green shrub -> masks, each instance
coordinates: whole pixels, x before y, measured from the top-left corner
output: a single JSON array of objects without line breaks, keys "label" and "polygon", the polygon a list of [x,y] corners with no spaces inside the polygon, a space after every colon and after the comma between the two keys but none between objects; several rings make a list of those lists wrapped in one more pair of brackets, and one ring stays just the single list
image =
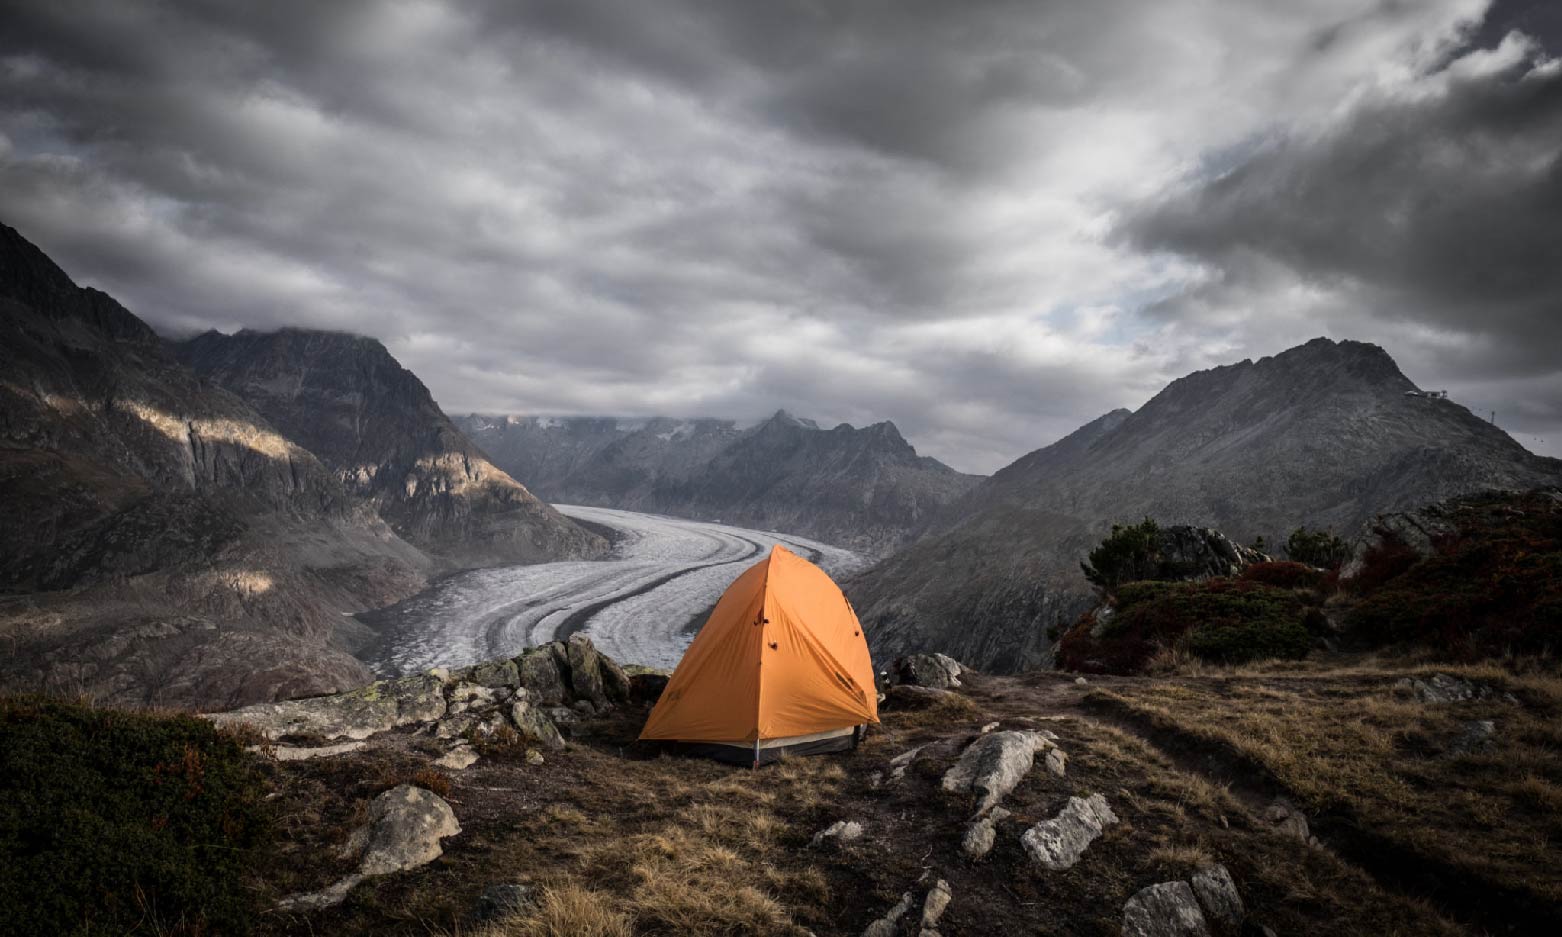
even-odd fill
[{"label": "green shrub", "polygon": [[1237,580],[1216,579],[1203,582],[1138,582],[1121,585],[1115,594],[1112,614],[1103,621],[1090,612],[1065,634],[1057,646],[1057,662],[1066,669],[1127,674],[1141,672],[1160,649],[1181,647],[1204,660],[1222,663],[1238,663],[1267,658],[1299,658],[1305,656],[1314,640],[1308,626],[1322,616],[1307,607],[1292,590]]},{"label": "green shrub", "polygon": [[1350,558],[1352,548],[1343,540],[1326,530],[1311,530],[1303,525],[1291,533],[1285,545],[1286,556],[1292,561],[1324,569],[1336,569]]},{"label": "green shrub", "polygon": [[255,910],[241,883],[270,828],[262,804],[264,786],[257,763],[234,738],[195,718],[112,711],[45,698],[0,698],[0,876],[0,934],[230,934],[247,932]]},{"label": "green shrub", "polygon": [[1115,590],[1119,584],[1154,578],[1160,564],[1158,543],[1159,527],[1153,519],[1146,518],[1138,524],[1125,526],[1114,524],[1110,535],[1098,546],[1089,553],[1087,560],[1081,566],[1087,580],[1107,592]]}]

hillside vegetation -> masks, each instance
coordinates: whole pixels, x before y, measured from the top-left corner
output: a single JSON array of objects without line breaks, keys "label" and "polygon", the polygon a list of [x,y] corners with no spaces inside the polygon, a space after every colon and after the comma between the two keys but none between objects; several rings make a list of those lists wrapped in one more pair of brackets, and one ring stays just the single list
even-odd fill
[{"label": "hillside vegetation", "polygon": [[1333,569],[1293,562],[1257,562],[1232,575],[1181,582],[1182,572],[1158,567],[1154,537],[1146,538],[1146,526],[1120,527],[1090,555],[1087,570],[1102,587],[1103,603],[1085,614],[1059,639],[1057,665],[1084,672],[1129,674],[1173,668],[1182,660],[1235,664],[1268,659],[1301,659],[1317,648],[1377,649],[1395,647],[1454,661],[1551,655],[1562,641],[1562,495],[1555,488],[1523,493],[1486,493],[1459,498],[1412,513],[1383,516],[1352,559],[1334,544],[1301,530],[1292,540],[1306,556],[1336,563]]}]

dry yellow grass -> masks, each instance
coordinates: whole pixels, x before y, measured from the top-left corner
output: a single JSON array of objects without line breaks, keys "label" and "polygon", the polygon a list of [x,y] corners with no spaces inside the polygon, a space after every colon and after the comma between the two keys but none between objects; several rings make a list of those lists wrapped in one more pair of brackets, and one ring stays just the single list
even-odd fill
[{"label": "dry yellow grass", "polygon": [[[1094,702],[1191,745],[1229,753],[1266,773],[1311,814],[1344,817],[1364,831],[1414,856],[1460,870],[1474,881],[1510,887],[1549,902],[1562,901],[1562,859],[1552,845],[1562,839],[1562,737],[1556,716],[1562,711],[1562,676],[1539,669],[1518,673],[1493,665],[1381,668],[1375,660],[1329,670],[1294,673],[1196,675],[1127,684],[1092,694]],[[1427,676],[1435,672],[1447,673],[1515,694],[1523,704],[1491,701],[1426,705],[1394,685],[1403,675]],[[1460,755],[1451,743],[1475,720],[1494,720],[1498,731],[1488,749]]]},{"label": "dry yellow grass", "polygon": [[512,916],[479,931],[474,937],[631,937],[633,931],[629,917],[613,909],[609,900],[604,896],[574,885],[544,889],[536,911]]}]

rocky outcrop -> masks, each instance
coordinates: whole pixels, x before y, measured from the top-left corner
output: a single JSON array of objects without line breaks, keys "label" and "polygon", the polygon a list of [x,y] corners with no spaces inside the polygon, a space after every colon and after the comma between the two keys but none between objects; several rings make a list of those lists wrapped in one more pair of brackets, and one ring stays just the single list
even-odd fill
[{"label": "rocky outcrop", "polygon": [[[617,685],[615,678],[603,676],[620,670],[617,664],[597,651],[585,635],[575,635],[568,647],[561,641],[528,650],[516,658],[492,661],[453,671],[443,669],[375,683],[346,693],[250,706],[205,716],[219,725],[246,724],[271,740],[291,738],[362,740],[393,729],[411,727],[445,740],[471,735],[487,737],[508,726],[527,742],[556,751],[567,744],[542,699],[552,699],[560,703],[590,703],[593,712],[617,703],[600,690],[605,685]],[[448,766],[458,770],[472,763],[458,747],[447,753]],[[591,699],[596,692],[601,707]]]},{"label": "rocky outcrop", "polygon": [[333,332],[286,329],[275,332],[241,331],[231,336],[211,331],[173,346],[181,361],[202,376],[243,398],[280,430],[319,457],[350,492],[369,501],[402,537],[458,566],[531,562],[602,555],[607,542],[554,511],[491,461],[442,413],[424,384],[373,338]]},{"label": "rocky outcrop", "polygon": [[1426,678],[1409,677],[1402,678],[1395,683],[1395,689],[1410,694],[1422,702],[1434,705],[1499,699],[1514,704],[1518,700],[1510,693],[1505,693],[1490,686],[1442,673],[1435,673]]},{"label": "rocky outcrop", "polygon": [[404,784],[383,792],[370,804],[368,823],[353,834],[345,852],[361,855],[357,871],[323,890],[290,897],[279,903],[278,911],[316,910],[340,903],[352,888],[369,876],[384,875],[425,865],[442,855],[441,839],[461,833],[461,828],[449,804],[441,797],[425,789]]},{"label": "rocky outcrop", "polygon": [[942,790],[954,793],[970,792],[978,796],[976,814],[981,815],[997,805],[1002,798],[1015,788],[1032,767],[1036,753],[1055,747],[1050,733],[1035,731],[1000,731],[983,735],[966,748],[955,765],[946,772],[942,780]]},{"label": "rocky outcrop", "polygon": [[1350,535],[1381,511],[1403,510],[1463,492],[1492,488],[1528,489],[1562,480],[1562,461],[1532,455],[1505,433],[1453,401],[1404,396],[1413,386],[1383,350],[1368,344],[1320,339],[1271,357],[1199,372],[1173,382],[1136,412],[1115,411],[1004,468],[948,508],[928,532],[849,583],[847,589],[879,658],[937,650],[987,672],[1015,672],[1050,664],[1049,628],[1064,629],[1092,606],[1094,596],[1078,565],[1116,524],[1150,517],[1164,525],[1188,524],[1220,529],[1242,544],[1261,536],[1276,544],[1301,524]]},{"label": "rocky outcrop", "polygon": [[1021,843],[1033,861],[1049,871],[1071,868],[1106,828],[1117,823],[1118,819],[1103,795],[1096,793],[1085,798],[1071,797],[1062,811],[1052,819],[1035,824],[1021,836]]},{"label": "rocky outcrop", "polygon": [[505,470],[549,500],[647,511],[792,533],[870,553],[881,553],[901,542],[979,480],[917,453],[890,422],[859,428],[843,424],[827,430],[783,411],[750,427],[720,420],[553,418],[473,415],[457,422]]}]

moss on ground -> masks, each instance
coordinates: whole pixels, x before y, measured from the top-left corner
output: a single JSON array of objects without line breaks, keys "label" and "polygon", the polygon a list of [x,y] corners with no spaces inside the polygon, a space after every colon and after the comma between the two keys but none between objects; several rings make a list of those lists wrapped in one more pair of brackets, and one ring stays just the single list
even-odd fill
[{"label": "moss on ground", "polygon": [[256,761],[236,738],[188,716],[114,711],[62,700],[0,697],[0,852],[0,933],[98,935],[141,933],[164,935],[247,934],[257,908],[245,884],[271,828],[263,802],[265,785]]}]

